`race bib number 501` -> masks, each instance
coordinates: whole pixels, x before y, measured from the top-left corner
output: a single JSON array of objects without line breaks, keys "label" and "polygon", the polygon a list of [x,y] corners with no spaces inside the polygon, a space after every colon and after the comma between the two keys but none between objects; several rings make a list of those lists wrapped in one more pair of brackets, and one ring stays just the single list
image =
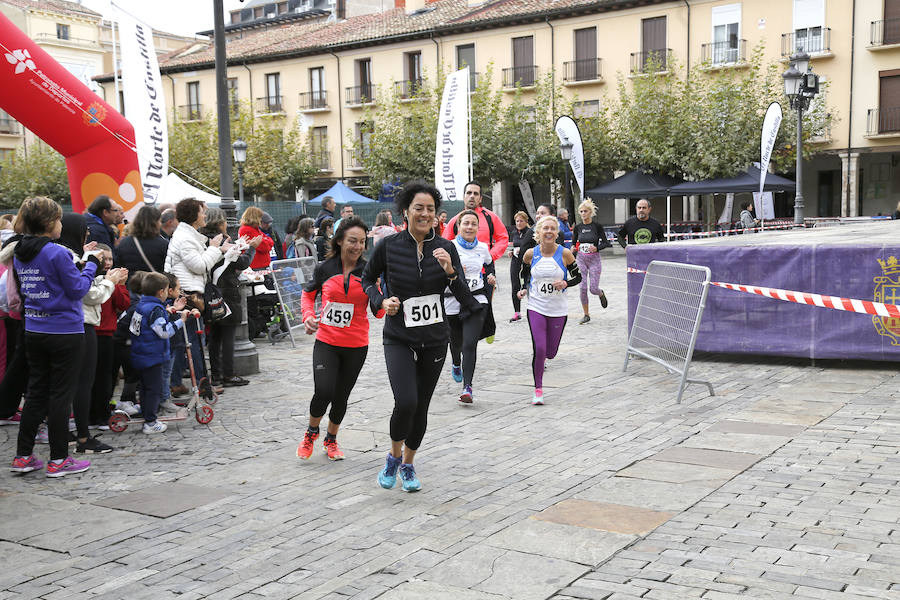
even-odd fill
[{"label": "race bib number 501", "polygon": [[433,294],[425,296],[413,297],[403,301],[404,321],[407,328],[430,325],[442,322],[443,318],[441,310],[441,298],[439,294]]},{"label": "race bib number 501", "polygon": [[351,303],[346,303],[330,302],[322,312],[321,323],[334,327],[341,328],[345,328],[350,326],[354,312],[354,305]]}]

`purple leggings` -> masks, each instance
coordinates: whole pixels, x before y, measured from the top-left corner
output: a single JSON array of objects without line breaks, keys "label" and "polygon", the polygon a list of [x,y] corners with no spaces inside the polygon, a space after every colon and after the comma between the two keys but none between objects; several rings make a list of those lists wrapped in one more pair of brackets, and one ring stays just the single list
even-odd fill
[{"label": "purple leggings", "polygon": [[567,316],[549,317],[531,310],[526,310],[533,344],[533,359],[532,364],[534,381],[536,390],[542,388],[542,380],[545,364],[545,360],[554,358],[558,351],[561,339],[567,320]]},{"label": "purple leggings", "polygon": [[599,286],[602,267],[600,252],[590,253],[579,252],[576,256],[576,261],[583,278],[580,287],[580,298],[582,305],[587,306],[589,302],[588,295],[588,285],[591,293],[600,297],[602,291]]}]

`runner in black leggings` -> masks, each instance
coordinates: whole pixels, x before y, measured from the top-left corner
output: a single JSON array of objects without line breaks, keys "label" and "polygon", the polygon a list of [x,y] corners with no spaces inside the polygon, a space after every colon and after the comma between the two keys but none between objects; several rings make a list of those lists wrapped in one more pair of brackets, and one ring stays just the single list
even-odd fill
[{"label": "runner in black leggings", "polygon": [[[463,271],[455,248],[451,242],[436,235],[433,229],[434,220],[441,198],[439,191],[425,182],[415,181],[405,184],[396,202],[407,223],[407,230],[385,238],[376,245],[363,272],[363,286],[369,298],[372,310],[384,309],[387,315],[383,333],[385,361],[395,401],[390,423],[391,449],[378,479],[381,486],[388,489],[394,487],[399,469],[403,491],[414,492],[421,488],[412,462],[425,434],[428,407],[446,356],[449,330],[443,308],[442,293],[448,286],[460,303],[462,317],[479,306],[460,275]],[[385,297],[376,284],[380,276],[392,296]]]},{"label": "runner in black leggings", "polygon": [[[344,218],[330,243],[327,259],[316,267],[313,279],[304,289],[301,305],[304,325],[308,334],[316,333],[313,355],[313,373],[315,390],[310,405],[309,426],[297,450],[297,457],[307,460],[312,454],[322,418],[330,404],[328,429],[323,444],[329,460],[342,460],[344,456],[336,441],[338,430],[346,412],[348,399],[367,356],[369,324],[366,312],[368,299],[361,285],[360,277],[366,262],[361,258],[366,244],[368,228],[359,218]],[[322,310],[318,318],[314,310],[317,294],[321,294]]]}]

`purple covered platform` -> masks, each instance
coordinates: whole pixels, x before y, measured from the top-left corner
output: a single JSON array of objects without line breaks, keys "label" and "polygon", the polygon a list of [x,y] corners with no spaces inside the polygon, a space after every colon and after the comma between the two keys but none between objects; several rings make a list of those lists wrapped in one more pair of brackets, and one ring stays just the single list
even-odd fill
[{"label": "purple covered platform", "polygon": [[[698,240],[631,246],[626,250],[628,267],[643,269],[654,259],[708,266],[714,281],[761,286],[900,304],[900,221],[835,226],[828,228],[758,233]],[[900,361],[900,320],[797,304],[711,286],[696,345],[698,351],[818,358]],[[632,273],[628,277],[629,331],[644,275]]]}]

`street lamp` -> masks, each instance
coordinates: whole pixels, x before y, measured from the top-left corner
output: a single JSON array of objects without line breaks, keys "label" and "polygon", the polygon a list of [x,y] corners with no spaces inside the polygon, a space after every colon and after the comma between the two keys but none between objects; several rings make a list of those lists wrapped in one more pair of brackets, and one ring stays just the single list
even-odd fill
[{"label": "street lamp", "polygon": [[804,201],[802,189],[802,123],[803,111],[808,108],[812,99],[819,91],[819,77],[809,69],[809,55],[799,47],[797,52],[790,57],[790,67],[783,74],[785,95],[789,98],[790,108],[797,110],[796,171],[796,191],[794,209],[794,223],[800,225],[804,224]]},{"label": "street lamp", "polygon": [[246,159],[248,144],[239,138],[232,144],[233,158],[238,170],[239,192],[239,202],[243,203],[244,199],[243,188],[243,170]]},{"label": "street lamp", "polygon": [[572,157],[572,153],[573,145],[567,136],[563,135],[559,147],[562,158],[564,162],[565,176],[565,204],[570,216],[575,216],[574,200],[571,194],[571,190],[569,172],[569,162]]}]

